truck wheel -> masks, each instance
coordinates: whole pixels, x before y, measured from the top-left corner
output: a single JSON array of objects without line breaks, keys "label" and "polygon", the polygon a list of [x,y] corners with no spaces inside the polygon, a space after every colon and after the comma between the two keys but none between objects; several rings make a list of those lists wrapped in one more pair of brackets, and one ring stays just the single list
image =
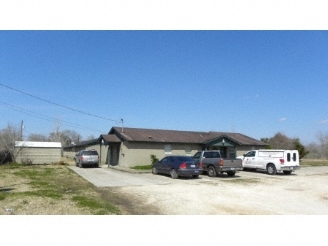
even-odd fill
[{"label": "truck wheel", "polygon": [[157,167],[153,167],[152,169],[152,173],[156,175],[157,173],[158,175],[158,172],[156,168]]},{"label": "truck wheel", "polygon": [[228,171],[227,174],[230,178],[231,177],[235,176],[236,172],[234,171]]},{"label": "truck wheel", "polygon": [[268,164],[267,167],[267,173],[270,175],[275,175],[276,173],[277,172],[274,164]]},{"label": "truck wheel", "polygon": [[209,166],[211,167],[208,167],[208,176],[212,177],[216,177],[217,175],[215,168],[213,166]]},{"label": "truck wheel", "polygon": [[293,171],[283,171],[284,174],[290,175],[292,172]]},{"label": "truck wheel", "polygon": [[175,169],[172,169],[170,172],[170,174],[172,178],[173,179],[177,179],[178,177],[177,173],[176,173]]}]

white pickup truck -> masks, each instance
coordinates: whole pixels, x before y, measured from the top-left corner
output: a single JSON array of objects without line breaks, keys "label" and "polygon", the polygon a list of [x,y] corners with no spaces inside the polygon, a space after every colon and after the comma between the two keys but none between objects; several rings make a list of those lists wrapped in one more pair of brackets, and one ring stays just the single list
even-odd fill
[{"label": "white pickup truck", "polygon": [[299,154],[297,150],[284,150],[266,149],[261,150],[252,150],[248,152],[242,156],[236,157],[242,160],[242,164],[244,169],[259,169],[266,170],[269,175],[273,175],[277,173],[277,171],[282,171],[286,174],[292,174],[290,173],[300,168]]}]

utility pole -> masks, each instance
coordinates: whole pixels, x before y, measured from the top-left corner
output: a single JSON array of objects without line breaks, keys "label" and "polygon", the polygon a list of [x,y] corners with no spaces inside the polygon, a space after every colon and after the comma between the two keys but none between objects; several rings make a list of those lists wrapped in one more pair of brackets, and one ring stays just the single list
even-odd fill
[{"label": "utility pole", "polygon": [[122,127],[122,134],[124,132],[123,127],[123,119],[121,119]]},{"label": "utility pole", "polygon": [[23,141],[23,131],[24,127],[23,120],[21,122],[21,134],[20,138],[21,136],[21,141]]}]

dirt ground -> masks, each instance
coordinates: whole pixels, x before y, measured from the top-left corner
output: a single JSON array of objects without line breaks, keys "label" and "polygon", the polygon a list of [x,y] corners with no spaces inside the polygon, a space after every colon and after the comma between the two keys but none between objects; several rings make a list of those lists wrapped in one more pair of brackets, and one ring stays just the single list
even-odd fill
[{"label": "dirt ground", "polygon": [[132,186],[122,187],[100,188],[104,196],[112,197],[118,206],[127,214],[151,214],[174,215],[328,215],[328,167],[305,167],[290,175],[279,174],[272,176],[262,172],[244,171],[237,173],[235,177],[231,178],[224,175],[215,178],[211,178],[203,175],[198,180],[190,179],[183,179],[173,180],[165,176],[155,176],[159,178],[169,179],[171,183],[156,185]]}]

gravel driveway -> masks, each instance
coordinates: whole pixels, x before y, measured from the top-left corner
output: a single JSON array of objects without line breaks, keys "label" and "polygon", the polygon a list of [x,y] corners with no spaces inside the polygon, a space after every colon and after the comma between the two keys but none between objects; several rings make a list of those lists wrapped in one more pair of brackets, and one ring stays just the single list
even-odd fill
[{"label": "gravel driveway", "polygon": [[146,208],[153,208],[150,213],[144,210],[143,214],[156,214],[179,215],[234,214],[275,215],[279,214],[292,215],[298,214],[305,215],[328,215],[328,167],[304,167],[290,175],[281,174],[270,176],[263,172],[245,171],[238,172],[234,178],[223,175],[213,178],[203,175],[198,179],[183,178],[174,180],[167,176],[155,175],[148,173],[132,173],[124,172],[105,167],[101,168],[88,168],[82,169],[75,167],[70,167],[84,178],[98,187],[117,187],[117,192],[130,199],[139,209]]}]

